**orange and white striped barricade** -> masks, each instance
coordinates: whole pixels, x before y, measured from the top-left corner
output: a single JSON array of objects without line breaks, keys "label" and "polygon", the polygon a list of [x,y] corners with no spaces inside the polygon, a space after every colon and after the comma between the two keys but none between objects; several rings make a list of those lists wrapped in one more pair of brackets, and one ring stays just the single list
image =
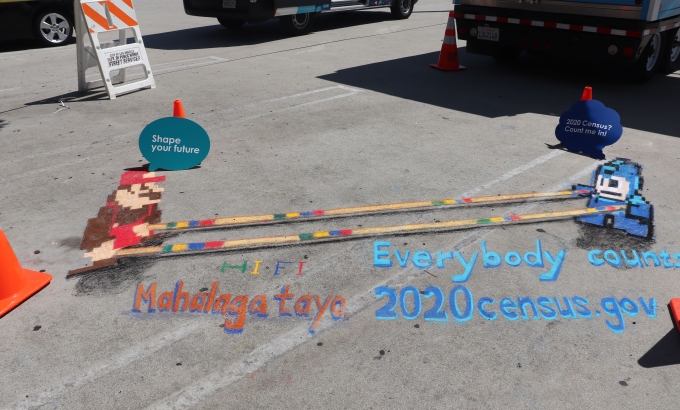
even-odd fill
[{"label": "orange and white striped barricade", "polygon": [[[78,84],[78,91],[84,91],[101,86],[105,86],[110,99],[114,99],[120,94],[148,87],[155,88],[155,83],[145,48],[143,42],[132,0],[74,0],[74,6],[76,17]],[[126,82],[128,69],[138,67],[142,70],[143,78],[137,81]],[[86,70],[93,67],[98,67],[101,74],[101,80],[88,81],[86,77]],[[106,42],[100,42],[99,35],[103,33],[118,34],[118,39]],[[132,32],[132,38],[128,39],[128,30]],[[89,45],[86,44],[86,35],[89,39]]]}]

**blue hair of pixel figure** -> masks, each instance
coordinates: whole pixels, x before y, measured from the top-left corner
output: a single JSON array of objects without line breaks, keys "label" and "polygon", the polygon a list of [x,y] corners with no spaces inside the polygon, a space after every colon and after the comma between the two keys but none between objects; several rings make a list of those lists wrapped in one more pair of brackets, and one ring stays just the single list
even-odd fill
[{"label": "blue hair of pixel figure", "polygon": [[576,185],[574,189],[590,189],[588,207],[625,205],[626,209],[606,213],[582,216],[576,219],[583,223],[621,230],[631,235],[647,239],[653,239],[653,207],[641,194],[643,183],[643,179],[641,175],[642,166],[625,158],[617,158],[598,167],[593,174],[591,182],[592,186]]}]

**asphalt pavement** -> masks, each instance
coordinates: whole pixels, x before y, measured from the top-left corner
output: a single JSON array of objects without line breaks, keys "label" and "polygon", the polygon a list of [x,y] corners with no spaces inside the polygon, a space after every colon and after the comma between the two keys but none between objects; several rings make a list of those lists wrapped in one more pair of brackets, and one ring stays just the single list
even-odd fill
[{"label": "asphalt pavement", "polygon": [[[56,49],[35,48],[28,42],[0,47],[0,224],[24,268],[53,274],[53,282],[0,320],[1,408],[78,409],[251,408],[675,408],[680,398],[680,335],[674,327],[666,304],[679,295],[680,231],[677,182],[680,153],[678,106],[680,74],[658,75],[648,84],[633,84],[600,69],[524,56],[509,65],[467,53],[463,41],[458,44],[463,72],[441,72],[428,66],[437,61],[451,4],[443,0],[420,0],[408,20],[393,20],[388,9],[318,15],[308,36],[286,37],[274,20],[229,32],[212,19],[186,16],[181,3],[152,0],[135,4],[157,87],[109,99],[100,89],[78,94],[75,43]],[[623,157],[640,166],[644,184],[639,193],[654,207],[653,239],[645,240],[567,219],[503,225],[486,218],[586,208],[587,198],[449,207],[189,232],[162,239],[165,245],[471,219],[482,221],[467,229],[352,237],[256,249],[119,260],[116,266],[67,278],[67,272],[91,264],[79,247],[87,224],[118,186],[121,173],[147,165],[136,144],[142,128],[154,120],[172,115],[173,100],[181,98],[188,118],[203,126],[211,138],[211,152],[198,167],[184,171],[162,171],[162,222],[184,221],[240,215],[288,213],[370,205],[565,190],[577,183],[589,185],[595,169],[606,162],[558,149],[554,132],[561,114],[580,98],[584,86],[593,86],[593,97],[620,113],[623,137],[605,150],[607,161]],[[622,250],[654,253],[643,267],[614,259]],[[211,315],[200,295],[229,295],[231,302]]]}]

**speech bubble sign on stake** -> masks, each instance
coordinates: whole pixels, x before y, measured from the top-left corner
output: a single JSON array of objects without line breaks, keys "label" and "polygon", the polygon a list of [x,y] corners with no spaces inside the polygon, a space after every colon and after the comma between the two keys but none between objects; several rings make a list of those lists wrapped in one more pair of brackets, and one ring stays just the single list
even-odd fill
[{"label": "speech bubble sign on stake", "polygon": [[159,169],[170,170],[184,170],[192,168],[202,162],[208,155],[210,148],[210,141],[207,132],[198,124],[188,119],[175,117],[166,117],[154,121],[146,126],[142,131],[139,138],[139,148],[144,158],[149,161],[149,172]]},{"label": "speech bubble sign on stake", "polygon": [[581,100],[572,105],[570,109],[561,115],[559,123],[555,130],[556,137],[567,150],[578,153],[582,153],[596,159],[605,159],[603,148],[614,143],[619,140],[623,132],[619,114],[614,110],[605,106],[602,102],[592,99],[592,87],[585,87]]}]

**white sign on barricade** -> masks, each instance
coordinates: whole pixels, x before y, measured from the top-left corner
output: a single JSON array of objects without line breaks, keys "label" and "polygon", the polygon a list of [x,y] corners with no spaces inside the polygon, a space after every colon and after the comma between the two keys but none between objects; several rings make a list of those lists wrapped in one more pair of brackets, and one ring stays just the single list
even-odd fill
[{"label": "white sign on barricade", "polygon": [[[147,87],[155,88],[155,83],[142,38],[132,0],[74,0],[74,6],[76,17],[78,84],[78,91],[84,91],[98,87],[105,86],[110,99],[115,99],[117,95]],[[140,80],[117,86],[115,84],[125,83],[127,76],[126,70],[138,66],[143,70],[144,78]],[[86,81],[86,70],[92,67],[98,67],[101,74],[102,80]],[[102,43],[99,39],[99,33],[118,33],[118,39]],[[127,30],[131,30],[133,35],[133,42],[128,43]],[[90,45],[86,45],[86,36],[88,36]]]}]

